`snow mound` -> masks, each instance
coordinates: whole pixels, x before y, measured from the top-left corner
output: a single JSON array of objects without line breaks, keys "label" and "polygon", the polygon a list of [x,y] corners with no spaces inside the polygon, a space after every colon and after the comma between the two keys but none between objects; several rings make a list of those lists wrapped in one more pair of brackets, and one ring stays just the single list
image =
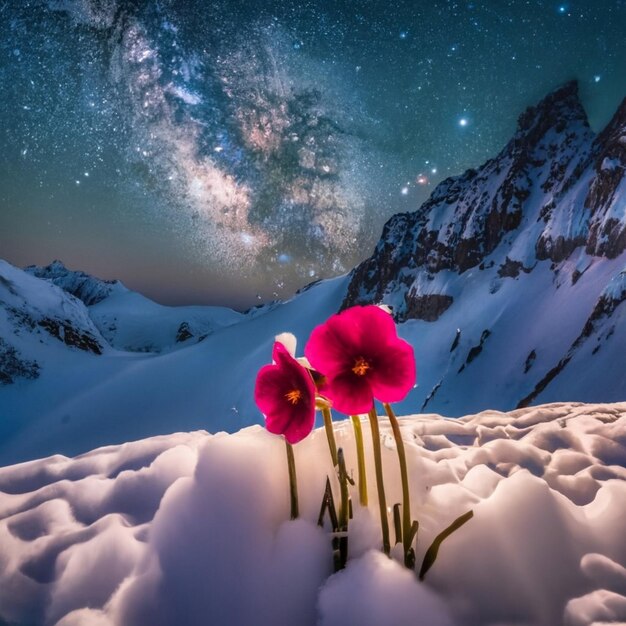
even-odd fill
[{"label": "snow mound", "polygon": [[[254,425],[235,434],[181,433],[102,448],[71,459],[55,456],[0,469],[0,623],[108,626],[239,624],[329,625],[341,624],[378,625],[519,624],[545,626],[626,620],[626,544],[623,532],[623,514],[626,509],[626,403],[594,405],[560,403],[501,413],[493,410],[451,421],[434,414],[401,418],[412,491],[412,517],[420,521],[417,556],[418,565],[433,537],[461,513],[473,508],[475,517],[443,543],[438,559],[423,583],[396,561],[381,555],[373,466],[368,465],[370,509],[362,509],[354,492],[347,568],[334,575],[328,529],[316,526],[325,480],[332,471],[324,430],[317,430],[295,447],[301,518],[289,522],[289,493],[283,441]],[[388,504],[401,502],[399,470],[389,423],[381,417],[384,471]],[[344,449],[348,468],[357,468],[351,423],[335,422],[337,444]],[[365,448],[371,462],[371,440],[366,426]]]}]

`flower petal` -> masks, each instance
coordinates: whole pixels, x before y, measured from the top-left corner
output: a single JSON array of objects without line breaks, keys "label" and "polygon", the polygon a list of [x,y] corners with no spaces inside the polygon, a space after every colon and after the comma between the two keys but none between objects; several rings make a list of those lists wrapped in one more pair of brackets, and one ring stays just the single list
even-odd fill
[{"label": "flower petal", "polygon": [[324,395],[331,400],[335,409],[347,415],[364,413],[368,412],[373,406],[373,396],[371,388],[365,377],[360,377],[350,373],[340,375],[336,377],[328,379],[324,387]]},{"label": "flower petal", "polygon": [[[254,393],[255,401],[266,418],[266,426],[269,431],[276,434],[284,434],[289,443],[296,443],[308,435],[313,428],[315,417],[315,386],[309,373],[289,354],[288,350],[283,344],[276,342],[273,348],[273,356],[274,364],[262,367],[257,376]],[[299,394],[294,403],[289,397],[295,390]]]},{"label": "flower petal", "polygon": [[272,358],[275,364],[284,367],[289,367],[290,359],[295,360],[293,356],[290,353],[287,347],[283,343],[279,341],[275,341],[272,352]]},{"label": "flower petal", "polygon": [[313,430],[315,419],[315,405],[308,402],[302,402],[292,411],[291,418],[287,426],[282,432],[289,443],[294,444],[304,439]]},{"label": "flower petal", "polygon": [[289,380],[285,378],[284,374],[276,365],[267,365],[262,367],[257,376],[254,393],[254,399],[261,412],[266,415],[271,414],[284,405],[284,395],[290,391],[292,387]]},{"label": "flower petal", "polygon": [[385,343],[396,337],[396,325],[391,315],[376,305],[356,306],[345,310],[338,316],[342,318],[343,326],[342,330],[345,334],[346,340],[352,345],[364,348],[371,346],[373,342],[377,344]]},{"label": "flower petal", "polygon": [[327,375],[332,375],[345,370],[348,365],[351,353],[349,344],[345,343],[341,332],[341,328],[336,329],[336,325],[332,323],[333,317],[339,317],[334,315],[325,323],[317,327],[313,330],[309,339],[305,347],[305,355],[314,369]]},{"label": "flower petal", "polygon": [[404,340],[396,338],[394,342],[385,346],[384,350],[377,355],[376,363],[368,377],[368,381],[371,386],[374,397],[383,402],[396,402],[404,399],[415,383],[416,377],[416,368],[414,354],[412,346]]},{"label": "flower petal", "polygon": [[287,350],[290,355],[295,358],[297,342],[296,336],[289,332],[283,332],[275,337],[275,342],[282,344]]},{"label": "flower petal", "polygon": [[386,344],[396,336],[395,324],[392,317],[378,306],[370,305],[352,307],[332,316],[323,324],[314,329],[305,348],[305,354],[314,368],[328,376],[332,377],[348,370],[353,366],[355,358],[370,353],[377,344]]}]

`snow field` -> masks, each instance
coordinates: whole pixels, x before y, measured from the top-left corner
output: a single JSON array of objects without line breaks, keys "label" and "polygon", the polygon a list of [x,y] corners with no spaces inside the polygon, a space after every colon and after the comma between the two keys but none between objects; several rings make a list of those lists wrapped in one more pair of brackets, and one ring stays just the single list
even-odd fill
[{"label": "snow field", "polygon": [[[326,475],[333,475],[325,434],[321,428],[295,447],[301,518],[289,522],[289,492],[284,442],[256,425],[234,434],[179,433],[98,449],[73,459],[57,456],[0,469],[0,621],[18,625],[109,626],[240,624],[330,625],[340,624],[449,625],[476,624],[575,625],[626,619],[626,543],[622,526],[626,505],[626,403],[607,405],[553,404],[505,413],[490,411],[452,421],[432,414],[400,418],[408,458],[413,517],[420,521],[417,555],[418,566],[431,539],[456,517],[471,508],[476,516],[443,543],[437,561],[422,583],[400,564],[379,552],[380,536],[369,426],[364,422],[370,509],[360,508],[356,488],[351,488],[355,516],[350,522],[348,567],[333,575],[329,531],[316,526]],[[386,494],[389,506],[402,500],[397,457],[388,421],[381,417]],[[357,468],[352,427],[348,421],[335,422],[337,443],[345,450],[348,469]]]}]

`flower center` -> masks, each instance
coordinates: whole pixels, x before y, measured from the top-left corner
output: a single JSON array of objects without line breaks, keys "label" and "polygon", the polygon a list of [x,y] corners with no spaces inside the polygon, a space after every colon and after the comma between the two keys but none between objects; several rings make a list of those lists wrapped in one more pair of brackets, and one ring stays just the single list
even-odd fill
[{"label": "flower center", "polygon": [[358,376],[364,376],[371,367],[369,363],[362,357],[357,358],[353,367],[352,366],[352,371]]},{"label": "flower center", "polygon": [[302,395],[301,391],[297,389],[294,389],[285,394],[285,397],[291,404],[296,405],[299,401],[301,399]]}]

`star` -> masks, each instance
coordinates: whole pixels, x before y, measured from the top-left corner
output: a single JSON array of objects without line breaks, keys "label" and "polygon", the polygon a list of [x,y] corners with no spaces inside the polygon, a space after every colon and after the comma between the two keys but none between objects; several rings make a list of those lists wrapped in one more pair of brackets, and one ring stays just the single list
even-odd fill
[{"label": "star", "polygon": [[463,117],[464,118],[460,118],[458,122],[458,125],[462,127],[466,127],[468,124],[469,123],[467,118]]}]

